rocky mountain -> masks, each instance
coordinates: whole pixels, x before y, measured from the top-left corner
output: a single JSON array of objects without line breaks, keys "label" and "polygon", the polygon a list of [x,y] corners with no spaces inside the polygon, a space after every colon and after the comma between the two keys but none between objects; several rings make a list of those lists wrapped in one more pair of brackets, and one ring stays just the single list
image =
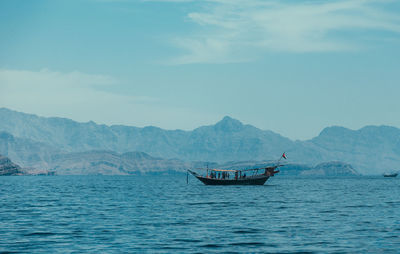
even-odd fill
[{"label": "rocky mountain", "polygon": [[304,170],[300,172],[300,175],[324,176],[354,176],[361,175],[349,164],[341,162],[333,161],[334,162],[329,162],[321,163],[313,167],[308,170]]},{"label": "rocky mountain", "polygon": [[[89,151],[87,152],[58,154],[52,156],[50,161],[36,165],[32,161],[31,163],[35,169],[31,168],[23,170],[6,157],[0,156],[0,175],[51,175],[55,174],[60,175],[125,175],[154,173],[171,172],[184,172],[188,169],[204,168],[206,167],[213,168],[236,169],[262,167],[266,165],[275,164],[273,161],[253,161],[231,162],[220,164],[208,162],[186,162],[174,159],[165,159],[153,157],[143,152],[132,152],[120,154],[110,151]],[[314,167],[306,165],[292,164],[288,164],[280,168],[282,175],[286,175],[297,176],[301,175],[314,176],[350,176],[359,174],[350,165],[338,162],[322,163]]]},{"label": "rocky mountain", "polygon": [[51,162],[48,163],[48,169],[56,172],[60,175],[89,175],[93,174],[112,175],[126,175],[131,174],[172,171],[183,171],[190,168],[195,164],[172,159],[163,159],[154,157],[142,152],[132,152],[121,154],[116,153],[112,151],[88,151],[85,152],[61,154],[53,156]]},{"label": "rocky mountain", "polygon": [[[275,164],[275,161],[233,161],[220,164],[212,162],[203,162],[199,161],[189,162],[176,159],[164,159],[152,156],[143,152],[130,152],[121,154],[111,151],[90,151],[69,153],[61,151],[43,143],[37,142],[27,139],[17,138],[10,134],[5,132],[0,132],[0,153],[9,154],[15,158],[24,168],[12,163],[7,157],[0,157],[0,164],[5,166],[0,168],[0,175],[50,175],[54,174],[63,175],[93,175],[91,174],[114,175],[143,174],[155,172],[162,172],[179,171],[183,172],[188,169],[205,168],[205,167],[214,168],[236,169],[261,167],[271,164]],[[308,165],[296,164],[291,163],[281,168],[281,175],[351,175],[358,174],[350,165],[337,162],[321,164],[314,167]]]},{"label": "rocky mountain", "polygon": [[321,132],[319,136],[305,143],[319,148],[319,154],[324,162],[333,160],[346,162],[353,165],[364,173],[381,173],[389,169],[395,169],[400,168],[400,129],[387,126],[367,126],[359,130],[351,130],[341,127],[332,127],[326,128]]},{"label": "rocky mountain", "polygon": [[173,170],[174,171],[184,170],[194,166],[198,167],[207,165],[200,162],[186,162],[174,159],[164,159],[151,156],[143,152],[130,152],[121,154],[111,151],[97,151],[93,150],[89,151],[71,153],[57,149],[44,143],[34,141],[29,139],[17,138],[6,132],[0,132],[0,153],[5,154],[10,157],[16,162],[23,167],[26,174],[43,175],[52,174],[52,171],[62,175],[67,174],[129,174],[151,172],[157,172]]},{"label": "rocky mountain", "polygon": [[4,108],[0,108],[0,145],[0,152],[8,156],[19,164],[29,167],[36,165],[46,168],[50,168],[55,165],[52,160],[63,154],[83,153],[95,150],[102,151],[112,151],[116,154],[123,154],[134,151],[144,152],[155,158],[164,158],[168,160],[178,160],[187,163],[191,161],[212,161],[220,164],[229,161],[260,161],[277,159],[284,150],[294,164],[314,165],[329,161],[339,161],[353,165],[355,169],[364,174],[378,174],[390,170],[400,169],[400,130],[394,127],[382,126],[368,126],[358,130],[351,130],[341,127],[329,127],[323,130],[318,137],[305,141],[293,141],[274,132],[262,130],[250,125],[246,125],[237,120],[226,117],[214,125],[200,127],[192,131],[172,130],[165,130],[155,127],[140,128],[128,126],[116,125],[110,126],[97,124],[93,122],[81,123],[62,118],[46,118],[14,111]]},{"label": "rocky mountain", "polygon": [[24,173],[24,172],[19,165],[15,164],[8,158],[4,156],[0,155],[0,176],[6,176],[19,175],[23,175]]},{"label": "rocky mountain", "polygon": [[201,127],[192,131],[172,130],[165,130],[155,127],[140,128],[120,125],[109,126],[95,124],[94,122],[80,123],[65,118],[45,118],[1,108],[0,113],[0,131],[5,131],[16,137],[44,143],[58,149],[68,152],[79,152],[93,150],[108,150],[123,153],[133,151],[140,151],[148,153],[155,157],[172,158],[178,158],[188,161],[197,160],[222,162],[232,160],[241,160],[254,159],[259,160],[276,158],[282,151],[291,147],[293,142],[275,133],[258,129],[250,125],[244,125],[239,121],[226,117],[215,125]]},{"label": "rocky mountain", "polygon": [[[298,176],[356,176],[361,174],[356,170],[349,164],[341,162],[333,161],[318,164],[314,166],[305,164],[288,163],[284,163],[283,166],[279,168],[280,172],[279,175]],[[224,164],[218,165],[219,168],[228,169],[258,168],[267,165],[276,165],[276,162],[272,161],[244,161],[242,162],[229,162]]]},{"label": "rocky mountain", "polygon": [[47,144],[42,142],[39,142],[24,138],[19,138],[15,137],[11,134],[0,130],[0,154],[6,155],[10,158],[16,163],[26,168],[48,168],[48,164],[51,160],[53,155],[61,153],[62,151]]}]

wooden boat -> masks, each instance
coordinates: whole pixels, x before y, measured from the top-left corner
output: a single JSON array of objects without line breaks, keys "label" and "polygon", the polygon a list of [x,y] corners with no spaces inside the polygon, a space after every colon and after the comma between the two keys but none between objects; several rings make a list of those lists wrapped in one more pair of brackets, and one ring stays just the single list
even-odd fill
[{"label": "wooden boat", "polygon": [[283,165],[277,165],[275,166],[266,167],[260,168],[249,169],[237,170],[213,169],[207,169],[207,173],[206,176],[199,175],[199,174],[191,170],[187,170],[190,173],[206,185],[263,185],[269,178],[273,176],[280,171],[275,169]]},{"label": "wooden boat", "polygon": [[386,173],[382,175],[385,177],[397,177],[398,173]]},{"label": "wooden boat", "polygon": [[[206,176],[203,176],[191,170],[187,171],[194,176],[199,180],[206,185],[263,185],[269,178],[273,176],[280,171],[275,169],[279,168],[277,167],[284,166],[279,164],[282,158],[287,159],[287,158],[284,152],[274,166],[270,166],[258,168],[246,169],[233,170],[223,169],[206,169]],[[188,173],[187,175],[187,183],[188,181]]]}]

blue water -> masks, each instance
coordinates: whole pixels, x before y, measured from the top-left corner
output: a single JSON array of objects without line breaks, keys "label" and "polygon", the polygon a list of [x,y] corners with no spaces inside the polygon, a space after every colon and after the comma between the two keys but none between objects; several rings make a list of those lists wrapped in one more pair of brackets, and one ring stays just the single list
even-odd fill
[{"label": "blue water", "polygon": [[83,252],[88,253],[160,252],[165,253],[188,252],[268,252],[272,253],[287,252],[328,253],[359,252],[400,253],[400,179],[377,177],[343,178],[300,178],[277,176],[271,179],[263,186],[205,186],[192,177],[186,185],[186,176],[82,176],[0,177],[0,252],[55,253]]}]

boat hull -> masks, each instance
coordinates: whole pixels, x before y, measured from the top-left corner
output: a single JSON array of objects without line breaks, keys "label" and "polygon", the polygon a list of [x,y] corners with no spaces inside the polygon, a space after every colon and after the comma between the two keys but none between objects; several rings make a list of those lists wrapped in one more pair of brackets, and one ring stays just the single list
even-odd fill
[{"label": "boat hull", "polygon": [[396,174],[385,174],[382,176],[387,177],[397,177],[398,173],[394,173]]},{"label": "boat hull", "polygon": [[269,176],[250,177],[236,180],[234,179],[217,179],[204,177],[194,175],[198,179],[206,185],[264,185],[264,183],[268,180]]}]

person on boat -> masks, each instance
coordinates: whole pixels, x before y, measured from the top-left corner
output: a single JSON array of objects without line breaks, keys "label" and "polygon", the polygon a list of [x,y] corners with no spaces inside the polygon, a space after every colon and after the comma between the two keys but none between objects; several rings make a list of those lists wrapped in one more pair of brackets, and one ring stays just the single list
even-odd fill
[{"label": "person on boat", "polygon": [[246,173],[244,173],[243,178],[246,178]]}]

